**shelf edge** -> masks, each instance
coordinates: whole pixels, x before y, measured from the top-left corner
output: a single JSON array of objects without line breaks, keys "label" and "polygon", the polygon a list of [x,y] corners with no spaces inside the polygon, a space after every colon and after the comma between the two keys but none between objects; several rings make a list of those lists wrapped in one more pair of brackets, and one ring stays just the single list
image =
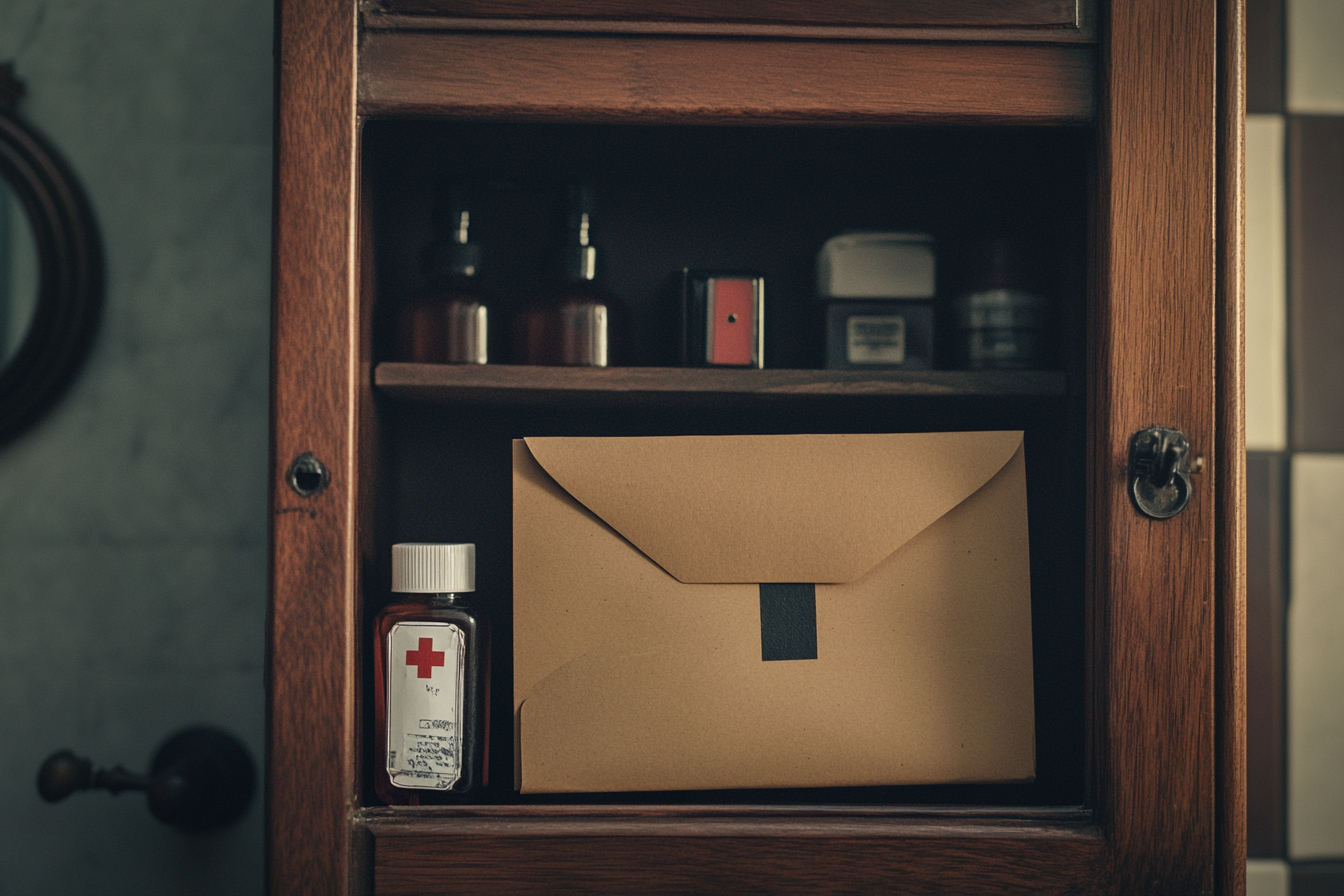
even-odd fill
[{"label": "shelf edge", "polygon": [[475,367],[387,362],[374,367],[374,386],[381,395],[413,403],[571,404],[659,400],[691,403],[703,399],[752,401],[810,398],[877,398],[888,397],[977,398],[996,397],[1057,398],[1067,394],[1067,376],[1061,371],[910,371],[734,370],[666,368],[545,368],[499,365]]}]

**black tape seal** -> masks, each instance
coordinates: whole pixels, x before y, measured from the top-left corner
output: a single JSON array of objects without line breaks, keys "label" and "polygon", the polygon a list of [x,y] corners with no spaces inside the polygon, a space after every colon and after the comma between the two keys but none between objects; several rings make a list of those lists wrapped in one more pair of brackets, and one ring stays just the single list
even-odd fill
[{"label": "black tape seal", "polygon": [[797,660],[817,660],[817,641],[815,584],[770,583],[760,585],[760,604],[762,661]]}]

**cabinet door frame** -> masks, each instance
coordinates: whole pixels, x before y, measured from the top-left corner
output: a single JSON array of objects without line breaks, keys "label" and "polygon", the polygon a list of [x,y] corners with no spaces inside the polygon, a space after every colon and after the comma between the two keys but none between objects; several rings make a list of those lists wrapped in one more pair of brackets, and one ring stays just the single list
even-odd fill
[{"label": "cabinet door frame", "polygon": [[[758,884],[774,891],[900,886],[909,891],[1244,892],[1244,561],[1241,402],[1241,5],[1239,0],[1114,0],[1102,9],[1088,360],[1089,676],[1089,788],[1085,807],[1009,810],[902,808],[871,811],[843,807],[505,808],[419,813],[361,808],[361,574],[371,551],[368,498],[377,478],[369,328],[359,277],[368,275],[358,213],[358,9],[352,0],[281,0],[278,9],[268,695],[267,862],[272,892],[362,893],[378,881],[411,892],[426,882],[540,891],[569,882],[626,891]],[[1170,521],[1140,518],[1127,497],[1125,469],[1130,434],[1155,423],[1183,429],[1203,463],[1189,509]],[[331,482],[317,495],[301,498],[285,481],[292,460],[308,452],[327,467]]]},{"label": "cabinet door frame", "polygon": [[[1236,3],[1115,2],[1106,17],[1100,106],[1093,314],[1090,321],[1089,406],[1091,620],[1092,803],[1107,838],[1112,880],[1119,891],[1242,892],[1245,879],[1235,856],[1244,855],[1244,789],[1240,618],[1244,612],[1243,449],[1241,421],[1240,238],[1241,7]],[[1172,520],[1152,521],[1136,513],[1125,491],[1130,435],[1151,425],[1176,426],[1188,435],[1201,468],[1191,506]]]}]

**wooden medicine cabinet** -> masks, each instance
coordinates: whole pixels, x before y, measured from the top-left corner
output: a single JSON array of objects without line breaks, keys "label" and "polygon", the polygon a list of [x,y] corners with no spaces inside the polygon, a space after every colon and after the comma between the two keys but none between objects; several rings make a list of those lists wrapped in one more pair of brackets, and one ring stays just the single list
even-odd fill
[{"label": "wooden medicine cabinet", "polygon": [[[1241,7],[1232,0],[790,2],[711,3],[604,0],[281,0],[278,8],[271,596],[269,627],[268,865],[273,893],[590,892],[1243,892],[1241,281]],[[917,432],[1023,429],[1030,523],[1037,780],[1022,784],[526,796],[511,789],[511,439],[527,436]],[[1053,312],[1051,361],[1039,370],[825,370],[812,277],[817,249],[835,233],[863,228],[931,232],[939,245],[940,304],[954,287],[965,248],[977,235],[1011,233],[1041,248]],[[472,805],[383,807],[373,793],[370,620],[386,600],[393,542],[474,541],[482,601],[495,623],[490,785]],[[486,283],[506,306],[540,285],[555,185],[587,182],[600,197],[607,286],[630,306],[632,367],[588,368],[414,364],[394,360],[392,315],[420,283],[420,253],[432,236],[434,192],[453,182],[473,184]],[[768,272],[764,371],[678,368],[669,277],[682,266],[754,268]],[[1129,496],[1130,437],[1155,424],[1180,429],[1191,441],[1193,500],[1168,521],[1141,516]]]}]

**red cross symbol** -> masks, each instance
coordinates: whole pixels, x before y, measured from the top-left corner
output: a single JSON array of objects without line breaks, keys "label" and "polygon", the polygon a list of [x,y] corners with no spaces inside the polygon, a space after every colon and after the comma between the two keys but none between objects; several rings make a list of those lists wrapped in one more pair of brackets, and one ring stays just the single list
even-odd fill
[{"label": "red cross symbol", "polygon": [[417,673],[417,678],[431,678],[433,667],[445,665],[445,653],[441,651],[433,651],[433,638],[423,637],[419,639],[419,650],[411,650],[406,652],[406,666],[418,666]]}]

